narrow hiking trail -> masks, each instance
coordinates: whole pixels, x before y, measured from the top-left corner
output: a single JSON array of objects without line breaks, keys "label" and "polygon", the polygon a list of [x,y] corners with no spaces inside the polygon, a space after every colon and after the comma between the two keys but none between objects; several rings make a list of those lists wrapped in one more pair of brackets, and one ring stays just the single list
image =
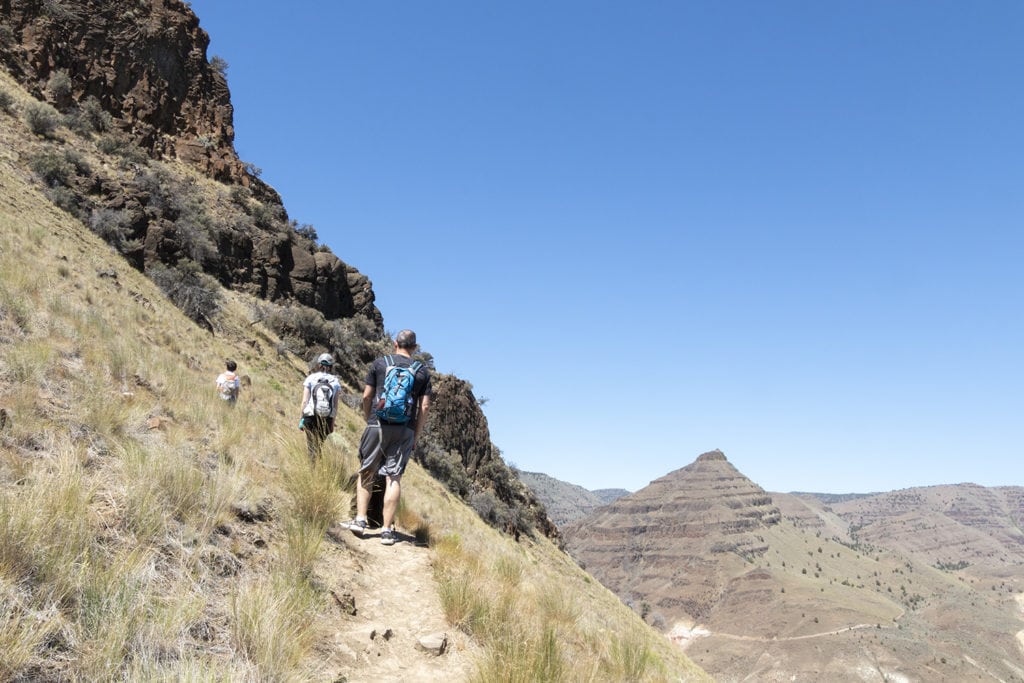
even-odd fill
[{"label": "narrow hiking trail", "polygon": [[[351,599],[356,614],[344,618],[331,638],[333,650],[325,654],[336,674],[332,680],[360,683],[403,681],[445,682],[466,681],[473,669],[474,646],[464,633],[447,626],[433,576],[430,549],[416,545],[412,537],[399,531],[396,545],[382,546],[378,529],[360,536],[335,525],[327,533],[327,568],[332,574],[327,581],[341,609],[345,610]],[[420,638],[443,633],[447,639],[445,651],[440,655],[418,648]]]},{"label": "narrow hiking trail", "polygon": [[856,630],[873,629],[892,629],[897,627],[887,625],[882,627],[877,624],[858,624],[833,630],[795,636],[773,636],[769,637],[740,635],[721,632],[712,632],[701,626],[686,627],[678,625],[668,634],[668,638],[681,646],[684,651],[695,641],[701,638],[713,636],[732,640],[767,643],[806,640],[837,635]]}]

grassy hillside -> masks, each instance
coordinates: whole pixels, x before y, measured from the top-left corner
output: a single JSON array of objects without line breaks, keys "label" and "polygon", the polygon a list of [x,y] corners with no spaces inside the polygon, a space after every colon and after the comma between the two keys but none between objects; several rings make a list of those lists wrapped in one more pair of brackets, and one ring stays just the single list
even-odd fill
[{"label": "grassy hillside", "polygon": [[[348,513],[360,418],[344,407],[336,437],[316,465],[309,463],[295,420],[305,362],[289,353],[252,313],[255,300],[224,290],[211,332],[200,328],[167,301],[161,291],[77,220],[51,203],[27,163],[39,143],[22,116],[31,99],[2,73],[0,87],[12,100],[0,117],[0,678],[4,680],[573,680],[705,680],[705,674],[542,537],[514,541],[496,532],[413,463],[398,524],[407,535],[390,556],[371,538],[359,543],[333,525]],[[387,610],[395,601],[424,599],[425,611],[435,605],[450,640],[449,652],[437,658],[411,646],[428,616],[413,608]],[[248,382],[235,409],[215,397],[213,381],[227,356],[236,359]],[[92,145],[58,127],[47,142],[118,174],[119,170]],[[178,166],[163,164],[160,169],[218,193],[223,188]],[[407,571],[396,587],[379,579],[408,565],[431,571]],[[364,633],[386,616],[390,637]]]}]

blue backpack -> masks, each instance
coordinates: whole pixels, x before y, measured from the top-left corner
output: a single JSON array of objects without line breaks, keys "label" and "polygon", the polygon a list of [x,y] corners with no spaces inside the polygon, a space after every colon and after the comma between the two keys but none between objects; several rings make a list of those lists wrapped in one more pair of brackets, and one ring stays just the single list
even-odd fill
[{"label": "blue backpack", "polygon": [[382,392],[377,401],[375,413],[380,420],[392,424],[406,424],[411,418],[415,408],[415,399],[413,388],[416,373],[422,366],[421,361],[414,361],[407,367],[396,365],[393,356],[385,356],[386,369]]}]

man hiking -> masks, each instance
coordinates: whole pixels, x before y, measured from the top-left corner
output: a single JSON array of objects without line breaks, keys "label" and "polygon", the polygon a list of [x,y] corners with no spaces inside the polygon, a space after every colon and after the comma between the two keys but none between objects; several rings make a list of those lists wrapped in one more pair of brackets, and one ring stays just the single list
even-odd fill
[{"label": "man hiking", "polygon": [[237,365],[235,361],[227,359],[225,364],[226,370],[217,377],[216,382],[219,397],[233,406],[237,400],[240,387],[240,379],[236,373]]},{"label": "man hiking", "polygon": [[307,448],[310,460],[314,462],[320,457],[323,441],[333,432],[341,387],[340,382],[331,372],[334,360],[330,353],[322,353],[317,360],[317,369],[304,379],[301,414],[299,428],[305,432],[307,441]]},{"label": "man hiking", "polygon": [[364,418],[368,421],[359,445],[361,464],[357,477],[356,518],[344,525],[360,536],[367,528],[367,512],[374,480],[379,473],[386,477],[384,494],[382,544],[392,546],[395,542],[394,519],[401,493],[401,477],[415,448],[426,419],[432,394],[430,370],[421,362],[413,360],[412,355],[417,347],[416,334],[410,330],[403,330],[396,335],[393,354],[376,359],[371,365],[365,379],[362,403]]}]

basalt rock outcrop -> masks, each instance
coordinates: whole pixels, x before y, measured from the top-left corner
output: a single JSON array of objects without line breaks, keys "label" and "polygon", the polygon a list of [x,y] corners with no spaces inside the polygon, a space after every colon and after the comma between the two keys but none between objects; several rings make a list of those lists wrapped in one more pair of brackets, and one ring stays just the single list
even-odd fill
[{"label": "basalt rock outcrop", "polygon": [[[245,169],[234,148],[233,110],[225,75],[209,63],[206,52],[210,41],[194,13],[181,0],[154,0],[142,3],[132,0],[2,0],[4,32],[0,39],[0,57],[11,74],[39,99],[50,99],[60,110],[91,97],[113,116],[119,127],[156,158],[179,158],[217,179],[249,186],[255,180]],[[66,92],[48,93],[46,84],[58,71],[68,75],[70,89]]]},{"label": "basalt rock outcrop", "polygon": [[615,501],[563,530],[567,550],[604,584],[627,601],[645,602],[668,618],[699,617],[719,598],[725,578],[717,576],[716,558],[723,555],[751,558],[760,556],[768,548],[759,532],[780,522],[781,516],[770,495],[736,470],[719,450],[700,455],[694,463],[651,482],[647,487]]},{"label": "basalt rock outcrop", "polygon": [[451,490],[469,502],[483,518],[494,526],[515,536],[532,528],[551,538],[558,538],[558,530],[534,492],[527,487],[505,463],[498,448],[491,442],[487,420],[468,382],[452,375],[435,374],[432,381],[434,393],[430,410],[431,416],[423,441],[420,458],[425,467]]},{"label": "basalt rock outcrop", "polygon": [[[369,279],[303,233],[290,221],[278,194],[254,175],[234,150],[233,108],[223,69],[207,60],[208,37],[189,6],[179,0],[0,0],[0,65],[31,94],[72,118],[97,109],[109,118],[95,131],[61,132],[37,143],[36,158],[64,164],[69,170],[46,180],[49,192],[60,193],[60,205],[107,238],[133,266],[144,271],[158,265],[175,268],[191,262],[229,288],[283,304],[299,304],[319,311],[328,321],[363,316],[376,337],[384,335],[383,323]],[[177,161],[223,184],[214,192],[171,165],[158,161]],[[128,141],[111,147],[102,143],[116,137]],[[93,155],[104,155],[102,163],[89,163]]]}]

